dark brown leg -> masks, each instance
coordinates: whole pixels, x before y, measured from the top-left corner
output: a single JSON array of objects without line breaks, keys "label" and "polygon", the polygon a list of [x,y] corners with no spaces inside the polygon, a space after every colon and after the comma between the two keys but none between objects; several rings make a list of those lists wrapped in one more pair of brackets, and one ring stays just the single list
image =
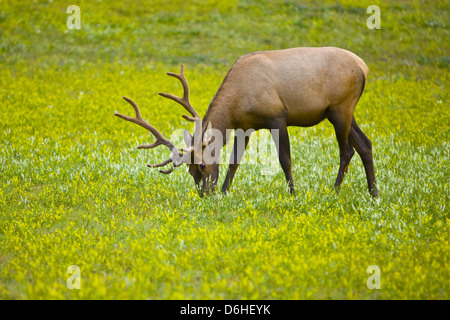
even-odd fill
[{"label": "dark brown leg", "polygon": [[351,122],[343,115],[339,113],[335,112],[330,112],[328,119],[333,125],[335,129],[336,137],[338,142],[340,154],[340,164],[337,177],[334,185],[336,192],[338,192],[341,184],[342,184],[345,173],[347,173],[350,161],[354,154],[353,148],[349,140],[349,134]]},{"label": "dark brown leg", "polygon": [[278,129],[278,141],[274,136],[274,132],[271,131],[274,141],[276,145],[280,163],[285,175],[289,188],[290,193],[293,195],[295,194],[294,184],[291,169],[291,163],[290,144],[289,137],[286,124],[283,124],[273,129]]},{"label": "dark brown leg", "polygon": [[228,171],[224,182],[222,188],[222,192],[224,195],[228,191],[230,187],[235,174],[238,167],[242,158],[244,152],[248,145],[249,140],[250,136],[245,136],[245,142],[244,147],[242,151],[238,147],[238,139],[235,135],[234,139],[234,143],[232,152],[230,158],[229,170]]},{"label": "dark brown leg", "polygon": [[358,126],[353,116],[350,133],[350,137],[351,143],[361,157],[365,169],[368,185],[369,191],[374,198],[378,197],[378,191],[376,187],[376,183],[372,153],[372,144],[370,140],[365,135]]}]

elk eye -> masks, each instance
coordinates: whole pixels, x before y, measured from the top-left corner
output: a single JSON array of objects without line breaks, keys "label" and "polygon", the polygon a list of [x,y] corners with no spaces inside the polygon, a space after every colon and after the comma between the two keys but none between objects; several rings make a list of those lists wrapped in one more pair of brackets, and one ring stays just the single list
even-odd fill
[{"label": "elk eye", "polygon": [[200,166],[201,170],[204,170],[206,166],[205,163],[201,163]]}]

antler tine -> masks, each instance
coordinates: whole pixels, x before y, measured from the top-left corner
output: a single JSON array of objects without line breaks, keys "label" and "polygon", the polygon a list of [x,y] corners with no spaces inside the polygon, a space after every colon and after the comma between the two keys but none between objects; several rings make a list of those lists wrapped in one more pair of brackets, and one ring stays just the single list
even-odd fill
[{"label": "antler tine", "polygon": [[[167,170],[159,170],[160,172],[164,174],[168,174],[172,172],[174,169],[174,167],[176,167],[180,166],[183,162],[177,162],[179,163],[174,162],[171,168]],[[153,167],[155,167],[158,165],[153,165]],[[148,166],[150,166],[149,164]]]},{"label": "antler tine", "polygon": [[[155,136],[156,140],[154,143],[147,145],[141,145],[137,148],[141,149],[153,148],[161,144],[162,144],[168,147],[172,153],[170,158],[160,163],[156,164],[149,164],[148,167],[161,167],[166,165],[174,161],[174,155],[180,155],[180,153],[174,146],[170,141],[163,137],[159,131],[149,123],[142,119],[139,108],[135,102],[131,98],[123,97],[127,102],[131,104],[135,111],[136,116],[135,118],[121,114],[116,112],[115,115],[123,119],[134,123],[148,130]],[[170,170],[160,170],[160,172],[167,174],[173,171],[173,166]],[[178,161],[174,163],[176,167],[177,166],[181,165],[183,161]]]},{"label": "antler tine", "polygon": [[201,120],[199,115],[195,109],[191,105],[189,99],[189,88],[188,83],[184,75],[184,66],[185,65],[181,64],[180,73],[178,74],[170,72],[167,73],[168,75],[179,79],[182,84],[184,90],[183,97],[179,97],[172,94],[160,92],[159,95],[170,99],[182,105],[193,117],[186,115],[182,115],[183,118],[189,121],[193,122]]},{"label": "antler tine", "polygon": [[158,130],[150,124],[142,119],[139,108],[135,102],[131,99],[124,96],[123,99],[124,99],[131,104],[135,111],[136,116],[135,118],[124,115],[117,113],[114,114],[123,119],[134,123],[139,125],[144,128],[150,131],[155,137],[157,139],[156,142],[150,145],[143,146],[139,146],[139,148],[152,148],[162,144],[166,145],[171,151],[174,147],[173,144],[168,140],[164,138]]},{"label": "antler tine", "polygon": [[172,159],[170,158],[160,163],[156,164],[149,164],[146,166],[153,168],[157,167],[161,167],[167,165],[167,164],[172,162]]},{"label": "antler tine", "polygon": [[170,169],[166,170],[159,170],[161,173],[166,174],[171,174],[169,173],[173,172],[174,168],[173,165]]}]

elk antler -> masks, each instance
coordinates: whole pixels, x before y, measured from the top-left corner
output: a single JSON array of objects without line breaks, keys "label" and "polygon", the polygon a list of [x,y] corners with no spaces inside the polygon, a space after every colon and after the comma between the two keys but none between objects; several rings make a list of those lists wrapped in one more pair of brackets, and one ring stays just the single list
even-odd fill
[{"label": "elk antler", "polygon": [[161,167],[173,162],[173,166],[168,170],[158,170],[162,173],[167,174],[172,172],[174,167],[178,167],[182,164],[184,160],[184,155],[179,152],[187,151],[183,149],[178,150],[170,141],[163,137],[159,131],[154,127],[150,124],[142,119],[139,108],[135,102],[129,98],[123,97],[127,102],[131,104],[135,111],[136,116],[135,118],[120,114],[116,112],[115,115],[123,119],[134,123],[148,130],[155,136],[156,140],[154,143],[147,145],[142,145],[138,146],[138,149],[144,149],[153,148],[157,146],[162,144],[169,148],[172,153],[171,157],[164,161],[160,163],[156,164],[149,164],[146,166],[153,167]]},{"label": "elk antler", "polygon": [[167,73],[168,75],[179,79],[182,84],[184,90],[183,97],[179,97],[168,93],[164,93],[160,92],[159,95],[170,99],[182,105],[192,116],[192,117],[186,115],[182,115],[183,118],[189,121],[193,122],[201,120],[199,115],[195,109],[191,105],[189,101],[189,88],[188,83],[184,75],[184,66],[185,65],[181,64],[180,73],[178,74],[170,72]]}]

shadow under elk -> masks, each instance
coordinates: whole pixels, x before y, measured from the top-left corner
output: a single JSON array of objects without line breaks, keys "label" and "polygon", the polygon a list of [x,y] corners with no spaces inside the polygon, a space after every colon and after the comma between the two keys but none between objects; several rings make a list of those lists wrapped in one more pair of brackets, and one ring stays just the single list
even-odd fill
[{"label": "shadow under elk", "polygon": [[[176,149],[174,144],[165,138],[150,124],[142,119],[139,108],[135,102],[127,97],[122,97],[133,106],[136,116],[130,117],[115,112],[116,116],[139,125],[150,131],[157,138],[154,143],[147,145],[139,145],[139,149],[153,148],[162,144],[170,149],[172,157],[160,163],[148,165],[150,167],[160,167],[172,163],[171,169],[159,171],[167,175],[183,163],[187,164],[200,196],[215,190],[219,174],[219,161],[205,161],[204,151],[214,141],[220,149],[227,144],[230,129],[255,130],[264,129],[277,130],[278,140],[276,144],[279,160],[287,181],[291,195],[295,193],[291,167],[290,145],[287,126],[309,127],[316,125],[325,119],[329,120],[334,127],[339,148],[340,164],[334,187],[338,192],[355,149],[361,157],[365,169],[369,191],[373,197],[378,197],[372,154],[372,144],[356,123],[353,113],[357,103],[364,89],[368,72],[368,68],[364,61],[352,52],[343,49],[331,47],[301,47],[281,50],[255,52],[243,56],[236,61],[230,69],[209,106],[202,120],[190,103],[188,83],[184,75],[184,65],[179,73],[166,73],[180,80],[184,90],[182,98],[165,92],[159,94],[180,104],[192,115],[181,115],[185,119],[195,123],[194,136],[185,129],[184,138],[187,148]],[[221,192],[227,194],[241,159],[251,136],[247,134],[242,142],[235,136],[229,167]],[[214,139],[213,129],[220,132],[222,139]]]}]

